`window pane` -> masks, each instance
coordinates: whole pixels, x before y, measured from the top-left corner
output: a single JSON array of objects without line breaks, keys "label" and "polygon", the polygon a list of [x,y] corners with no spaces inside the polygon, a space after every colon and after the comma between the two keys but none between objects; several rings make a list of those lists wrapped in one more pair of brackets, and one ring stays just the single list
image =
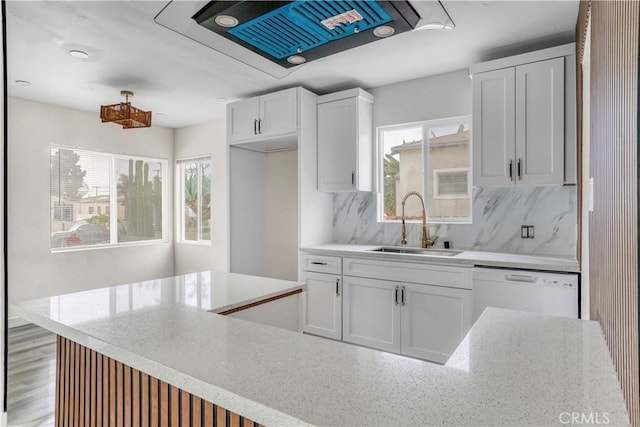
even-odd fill
[{"label": "window pane", "polygon": [[465,219],[471,217],[471,199],[468,185],[470,161],[470,138],[469,123],[462,122],[449,125],[429,127],[426,129],[428,150],[426,157],[428,179],[433,179],[433,183],[425,183],[428,190],[428,215],[430,219]]},{"label": "window pane", "polygon": [[[384,219],[400,219],[402,214],[401,205],[402,198],[408,191],[416,191],[422,194],[423,178],[422,141],[422,127],[414,126],[400,129],[386,130],[381,131],[382,154],[381,169],[383,171],[382,188]],[[417,199],[408,201],[405,210],[406,217],[415,219],[421,216],[420,204]]]},{"label": "window pane", "polygon": [[184,228],[184,239],[187,241],[198,241],[198,235],[198,165],[194,162],[186,162],[182,164],[184,184],[184,220],[183,224]]},{"label": "window pane", "polygon": [[211,212],[211,168],[209,159],[201,162],[201,204],[202,208],[201,213],[201,233],[200,240],[210,240],[211,238],[210,226]]},{"label": "window pane", "polygon": [[78,247],[105,244],[110,243],[109,214],[101,214],[110,203],[110,156],[106,154],[53,147],[50,151],[50,196],[51,218],[51,248]]},{"label": "window pane", "polygon": [[162,239],[162,163],[158,161],[148,161],[137,159],[118,159],[116,164],[118,177],[117,187],[118,191],[117,210],[118,234],[118,242],[126,242]]}]

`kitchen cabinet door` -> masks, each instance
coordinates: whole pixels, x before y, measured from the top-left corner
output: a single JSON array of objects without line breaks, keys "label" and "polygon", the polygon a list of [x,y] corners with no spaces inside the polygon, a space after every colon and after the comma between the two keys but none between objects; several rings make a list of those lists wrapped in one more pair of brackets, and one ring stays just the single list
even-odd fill
[{"label": "kitchen cabinet door", "polygon": [[318,191],[333,192],[356,191],[356,163],[357,149],[356,145],[357,139],[357,98],[348,98],[318,105]]},{"label": "kitchen cabinet door", "polygon": [[289,134],[297,132],[297,95],[296,88],[292,88],[265,95],[259,97],[260,109],[260,113],[258,127],[258,133],[261,138],[266,138],[281,135]]},{"label": "kitchen cabinet door", "polygon": [[401,343],[401,353],[410,356],[441,363],[445,363],[464,337],[471,326],[472,302],[472,291],[435,286],[405,283],[401,284],[401,328],[402,332]]},{"label": "kitchen cabinet door", "polygon": [[342,339],[342,290],[341,275],[328,274],[308,272],[304,271],[301,276],[302,280],[306,283],[307,289],[303,296],[303,331],[308,333],[338,340]]},{"label": "kitchen cabinet door", "polygon": [[360,89],[352,89],[345,91],[320,97],[318,104],[318,191],[333,192],[372,191],[373,173],[373,152],[372,148],[373,134],[372,110],[373,96]]},{"label": "kitchen cabinet door", "polygon": [[344,276],[343,315],[343,341],[396,353],[400,352],[400,324],[399,283],[395,282],[356,277]]},{"label": "kitchen cabinet door", "polygon": [[565,94],[564,83],[564,57],[522,65],[516,67],[516,144],[517,182],[529,185],[562,184],[564,180],[564,121],[565,111],[564,98]]},{"label": "kitchen cabinet door", "polygon": [[472,116],[474,164],[474,186],[505,186],[510,185],[514,182],[516,169],[515,158],[515,71],[513,67],[473,75],[473,112]]},{"label": "kitchen cabinet door", "polygon": [[228,139],[229,143],[234,143],[246,140],[255,139],[258,135],[259,103],[259,99],[256,97],[228,104],[227,109],[227,125]]}]

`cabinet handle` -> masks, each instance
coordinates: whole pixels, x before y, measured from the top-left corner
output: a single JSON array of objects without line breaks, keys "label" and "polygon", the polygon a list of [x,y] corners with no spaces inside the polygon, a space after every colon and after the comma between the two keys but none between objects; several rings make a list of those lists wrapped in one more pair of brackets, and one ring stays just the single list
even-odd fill
[{"label": "cabinet handle", "polygon": [[262,120],[260,119],[258,119],[258,134],[261,134],[262,132],[261,128],[261,124]]},{"label": "cabinet handle", "polygon": [[312,261],[311,264],[314,265],[321,265],[326,266],[327,264],[327,262],[322,262]]},{"label": "cabinet handle", "polygon": [[258,120],[256,119],[254,119],[254,135],[258,133],[258,129],[257,128],[258,124]]},{"label": "cabinet handle", "polygon": [[336,296],[340,296],[340,279],[337,279],[336,282]]},{"label": "cabinet handle", "polygon": [[406,304],[406,289],[403,285],[402,287],[402,305],[405,306]]},{"label": "cabinet handle", "polygon": [[517,169],[518,179],[521,180],[522,180],[522,173],[521,166],[522,162],[521,159],[518,159],[517,165]]},{"label": "cabinet handle", "polygon": [[352,187],[355,187],[355,171],[352,171],[351,179]]},{"label": "cabinet handle", "polygon": [[512,181],[513,179],[513,160],[510,160],[509,165],[509,180]]},{"label": "cabinet handle", "polygon": [[396,286],[395,293],[395,305],[398,305],[399,301],[398,303],[398,294],[399,286]]}]

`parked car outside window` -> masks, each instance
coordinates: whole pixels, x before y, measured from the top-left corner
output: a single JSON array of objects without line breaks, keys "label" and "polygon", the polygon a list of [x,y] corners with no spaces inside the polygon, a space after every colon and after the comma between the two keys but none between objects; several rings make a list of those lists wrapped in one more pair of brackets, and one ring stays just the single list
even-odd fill
[{"label": "parked car outside window", "polygon": [[105,225],[86,223],[85,221],[76,223],[68,230],[54,232],[51,236],[51,247],[55,248],[92,245],[102,244],[106,244],[110,243],[109,229]]}]

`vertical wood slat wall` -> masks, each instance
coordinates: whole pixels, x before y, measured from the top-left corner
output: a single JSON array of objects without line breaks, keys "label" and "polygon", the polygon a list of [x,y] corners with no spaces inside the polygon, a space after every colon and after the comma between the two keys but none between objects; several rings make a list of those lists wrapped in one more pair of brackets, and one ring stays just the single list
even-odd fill
[{"label": "vertical wood slat wall", "polygon": [[89,426],[142,427],[179,426],[212,427],[259,427],[257,423],[157,379],[65,338],[57,336],[55,427]]},{"label": "vertical wood slat wall", "polygon": [[[591,214],[589,235],[590,265],[590,317],[599,322],[610,350],[627,405],[632,426],[640,426],[639,291],[638,260],[639,236],[638,232],[639,210],[638,104],[638,74],[640,18],[640,1],[595,1],[590,3],[591,41],[590,62],[591,134],[590,173],[594,180],[594,210]],[[581,22],[578,22],[578,41],[581,42]],[[581,10],[590,5],[585,2],[581,2]]]}]

